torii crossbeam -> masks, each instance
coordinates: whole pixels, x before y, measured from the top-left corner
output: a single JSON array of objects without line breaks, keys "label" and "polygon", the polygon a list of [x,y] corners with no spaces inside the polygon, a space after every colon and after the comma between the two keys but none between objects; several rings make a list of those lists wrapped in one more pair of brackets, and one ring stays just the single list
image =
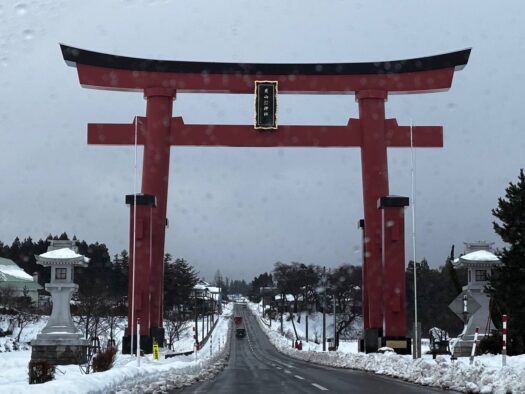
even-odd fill
[{"label": "torii crossbeam", "polygon": [[[114,90],[143,91],[147,102],[146,117],[138,117],[130,124],[88,124],[88,144],[133,145],[136,125],[138,129],[138,144],[144,145],[144,159],[142,181],[142,193],[156,197],[156,207],[151,209],[151,263],[139,261],[149,272],[150,283],[136,290],[136,298],[145,292],[149,297],[140,301],[136,315],[141,316],[141,335],[160,337],[156,339],[161,343],[162,317],[162,278],[170,146],[289,147],[360,147],[363,179],[364,220],[363,287],[364,330],[379,330],[381,336],[406,337],[404,267],[388,279],[396,284],[392,291],[399,295],[400,310],[391,311],[389,319],[385,322],[384,315],[390,304],[383,300],[383,278],[387,273],[383,271],[381,210],[377,206],[379,199],[389,195],[387,155],[387,147],[443,147],[442,126],[415,126],[412,130],[412,143],[409,126],[398,126],[396,119],[385,119],[384,103],[389,93],[414,93],[447,90],[451,85],[454,72],[466,66],[470,53],[470,49],[434,56],[387,62],[311,64],[267,64],[188,62],[141,59],[104,54],[61,45],[63,56],[69,65],[76,66],[81,86]],[[252,125],[211,125],[185,124],[181,117],[172,117],[172,104],[177,92],[212,92],[253,93],[255,81],[278,80],[279,93],[355,94],[359,107],[359,119],[350,119],[346,126],[280,126],[274,131],[259,131]],[[404,254],[402,259],[396,253],[398,264],[404,264]],[[143,250],[141,256],[149,256],[149,251]],[[128,326],[134,324],[129,313]]]}]

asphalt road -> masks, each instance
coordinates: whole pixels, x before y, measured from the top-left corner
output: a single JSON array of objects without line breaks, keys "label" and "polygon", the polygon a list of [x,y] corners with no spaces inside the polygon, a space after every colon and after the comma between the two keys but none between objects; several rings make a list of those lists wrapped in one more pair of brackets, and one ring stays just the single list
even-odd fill
[{"label": "asphalt road", "polygon": [[230,394],[234,393],[253,394],[259,393],[270,394],[284,393],[288,394],[299,393],[314,393],[319,394],[325,392],[340,393],[401,394],[445,392],[440,390],[406,383],[402,381],[376,375],[369,373],[321,366],[293,359],[278,352],[268,339],[249,310],[237,304],[233,315],[242,314],[247,333],[245,338],[237,339],[232,331],[230,360],[227,367],[213,379],[197,383],[191,386],[174,392],[181,393],[199,393]]}]

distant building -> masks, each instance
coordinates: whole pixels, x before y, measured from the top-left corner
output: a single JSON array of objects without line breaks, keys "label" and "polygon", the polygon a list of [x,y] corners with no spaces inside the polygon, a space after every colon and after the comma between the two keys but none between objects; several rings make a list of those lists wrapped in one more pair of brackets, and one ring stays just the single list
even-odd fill
[{"label": "distant building", "polygon": [[38,306],[38,296],[39,290],[43,290],[42,286],[38,284],[38,278],[36,274],[32,276],[28,274],[17,265],[16,263],[9,259],[0,257],[0,289],[12,289],[13,293],[12,295],[16,297],[24,296],[25,295],[31,298],[34,303]]},{"label": "distant building", "polygon": [[222,289],[218,287],[213,286],[207,282],[203,280],[199,280],[193,288],[191,296],[197,300],[201,300],[201,302],[212,302],[220,311],[222,310],[221,303],[222,299],[221,295]]}]

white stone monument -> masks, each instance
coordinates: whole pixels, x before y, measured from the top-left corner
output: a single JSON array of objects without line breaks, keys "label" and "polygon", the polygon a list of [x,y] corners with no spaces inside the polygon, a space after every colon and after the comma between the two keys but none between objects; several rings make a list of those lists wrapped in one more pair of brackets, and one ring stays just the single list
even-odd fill
[{"label": "white stone monument", "polygon": [[88,341],[82,338],[82,334],[77,330],[72,320],[70,309],[71,295],[78,289],[78,285],[73,282],[75,266],[86,267],[89,259],[77,253],[77,249],[74,241],[51,240],[47,252],[36,257],[37,263],[51,269],[51,276],[50,283],[46,283],[45,288],[51,293],[52,301],[52,312],[48,323],[36,339],[31,342],[32,348],[32,360],[45,360],[57,365],[74,364],[81,364],[86,362]]}]

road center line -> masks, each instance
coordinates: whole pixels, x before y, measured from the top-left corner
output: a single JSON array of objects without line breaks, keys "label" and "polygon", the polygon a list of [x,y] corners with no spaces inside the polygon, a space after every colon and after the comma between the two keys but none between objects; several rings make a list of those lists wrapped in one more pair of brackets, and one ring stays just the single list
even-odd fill
[{"label": "road center line", "polygon": [[328,391],[328,389],[318,384],[314,383],[312,383],[313,386],[321,390],[322,391]]},{"label": "road center line", "polygon": [[304,378],[298,375],[294,375],[295,378],[302,380],[304,380]]}]

